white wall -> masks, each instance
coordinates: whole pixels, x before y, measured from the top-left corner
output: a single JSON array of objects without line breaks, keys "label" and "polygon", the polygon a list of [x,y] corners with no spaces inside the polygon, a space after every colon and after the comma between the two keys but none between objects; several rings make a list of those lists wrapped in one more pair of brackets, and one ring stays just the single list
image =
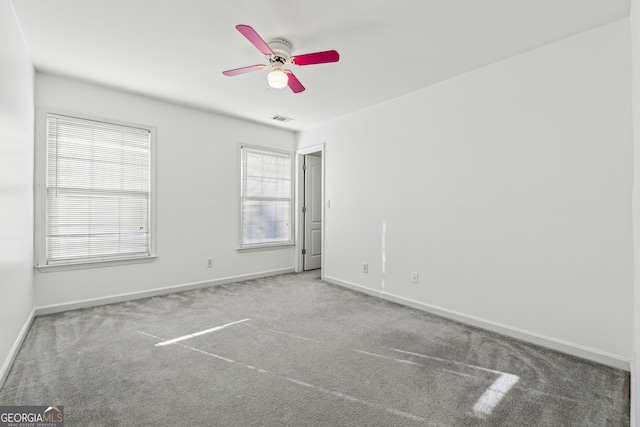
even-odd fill
[{"label": "white wall", "polygon": [[[629,21],[625,19],[440,83],[411,94],[299,134],[299,148],[326,142],[326,197],[332,205],[326,210],[325,279],[349,286],[361,286],[494,325],[616,360],[626,367],[631,357],[632,235],[630,201],[633,175],[631,122]],[[419,285],[409,283],[412,271],[419,272]],[[369,274],[361,273],[362,261],[369,261]],[[383,238],[386,263],[382,264]]]},{"label": "white wall", "polygon": [[[152,126],[157,128],[156,154],[157,166],[157,261],[150,263],[70,271],[36,273],[36,306],[40,307],[174,286],[289,269],[294,267],[294,248],[256,252],[238,253],[238,179],[237,142],[242,142],[290,150],[295,150],[295,135],[291,132],[236,120],[94,85],[45,74],[37,73],[36,78],[36,104],[82,114]],[[207,257],[213,257],[214,268],[206,268]]]},{"label": "white wall", "polygon": [[19,340],[20,333],[30,317],[33,304],[33,224],[33,102],[34,71],[10,2],[0,2],[0,369],[0,386],[6,374],[12,354],[12,348]]},{"label": "white wall", "polygon": [[631,426],[640,426],[640,396],[638,390],[638,374],[640,370],[640,360],[636,354],[640,348],[640,5],[638,0],[632,0],[631,5],[630,19],[631,25],[632,55],[632,96],[633,126],[634,176],[632,205],[634,241],[634,280],[633,303],[633,363],[631,367],[631,381],[632,385],[631,404]]}]

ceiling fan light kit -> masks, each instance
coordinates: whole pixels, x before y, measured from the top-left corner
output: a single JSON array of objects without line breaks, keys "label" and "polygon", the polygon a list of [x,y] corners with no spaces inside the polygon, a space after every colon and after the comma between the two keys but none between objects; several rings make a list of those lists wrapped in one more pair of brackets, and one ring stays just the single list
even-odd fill
[{"label": "ceiling fan light kit", "polygon": [[275,39],[266,44],[252,27],[245,25],[237,25],[236,29],[255,46],[258,50],[264,54],[269,62],[269,64],[259,64],[223,71],[223,74],[227,76],[234,76],[264,69],[269,66],[271,69],[267,76],[267,82],[269,87],[277,89],[281,89],[288,85],[294,93],[299,93],[305,90],[305,88],[291,71],[284,67],[288,64],[300,66],[336,62],[340,59],[337,51],[334,50],[291,56],[292,46],[290,42],[284,39]]},{"label": "ceiling fan light kit", "polygon": [[288,76],[282,69],[278,67],[274,67],[274,70],[267,75],[267,79],[269,87],[276,89],[282,89],[288,85]]}]

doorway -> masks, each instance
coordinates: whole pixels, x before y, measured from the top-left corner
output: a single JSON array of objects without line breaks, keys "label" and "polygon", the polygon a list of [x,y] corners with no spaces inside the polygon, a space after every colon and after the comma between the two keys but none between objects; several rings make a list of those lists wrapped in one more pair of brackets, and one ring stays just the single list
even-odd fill
[{"label": "doorway", "polygon": [[298,271],[305,271],[321,269],[323,265],[324,239],[324,169],[323,146],[315,146],[303,150],[299,150],[297,158],[299,166],[298,171],[299,199],[299,234]]}]

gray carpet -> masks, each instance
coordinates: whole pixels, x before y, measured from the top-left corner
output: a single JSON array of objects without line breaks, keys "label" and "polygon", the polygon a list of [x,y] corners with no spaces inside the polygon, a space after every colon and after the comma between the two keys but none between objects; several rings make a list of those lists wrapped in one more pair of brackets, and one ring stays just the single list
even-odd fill
[{"label": "gray carpet", "polygon": [[40,317],[36,318],[0,394],[0,405],[64,405],[66,426],[478,426],[629,426],[629,378],[628,373],[461,324],[321,282],[317,271],[262,279]]}]

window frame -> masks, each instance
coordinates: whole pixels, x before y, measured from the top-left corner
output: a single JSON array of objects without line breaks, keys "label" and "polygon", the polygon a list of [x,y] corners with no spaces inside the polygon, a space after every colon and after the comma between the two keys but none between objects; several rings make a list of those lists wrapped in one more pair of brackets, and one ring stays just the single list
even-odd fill
[{"label": "window frame", "polygon": [[[295,202],[294,159],[294,153],[291,151],[270,147],[238,142],[237,146],[238,160],[238,222],[239,226],[238,235],[238,251],[243,252],[279,249],[291,247],[295,246],[295,222],[294,224]],[[289,240],[280,242],[247,244],[243,243],[243,179],[243,147],[251,149],[280,154],[285,154],[289,157],[290,191],[289,202],[290,200],[289,219]]]},{"label": "window frame", "polygon": [[[150,262],[157,258],[156,245],[157,236],[156,231],[156,147],[156,128],[152,126],[69,111],[48,107],[41,106],[36,109],[35,166],[35,217],[34,226],[35,268],[42,272],[61,271]],[[150,131],[149,159],[150,163],[149,178],[149,223],[150,230],[148,255],[111,256],[100,259],[79,259],[49,264],[46,252],[46,224],[48,211],[47,196],[47,169],[48,165],[47,120],[49,115],[57,115],[130,127],[141,128]]]}]

